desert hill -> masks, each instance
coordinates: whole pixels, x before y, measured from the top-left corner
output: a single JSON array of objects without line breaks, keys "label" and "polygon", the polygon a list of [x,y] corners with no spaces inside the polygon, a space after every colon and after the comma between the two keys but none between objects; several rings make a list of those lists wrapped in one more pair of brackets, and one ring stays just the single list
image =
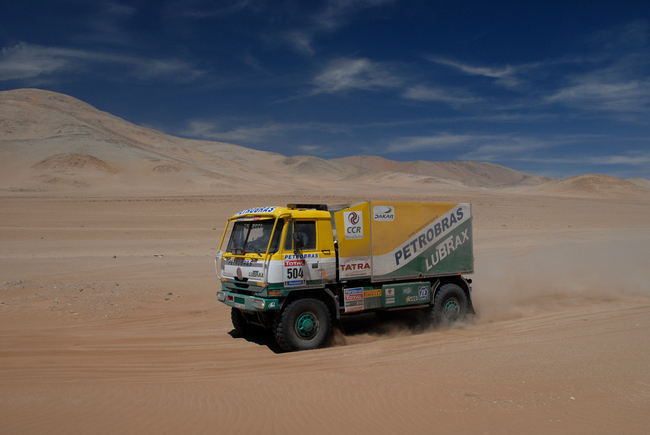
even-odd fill
[{"label": "desert hill", "polygon": [[434,162],[428,161],[399,162],[390,160],[378,156],[360,155],[336,159],[332,161],[344,162],[375,171],[387,171],[421,175],[438,179],[461,181],[466,186],[479,187],[500,187],[516,185],[537,185],[554,180],[551,178],[528,174],[492,163],[471,161]]},{"label": "desert hill", "polygon": [[[494,164],[482,162],[397,162],[374,156],[357,156],[328,160],[312,156],[286,156],[276,153],[255,150],[227,143],[179,138],[151,129],[135,125],[72,97],[53,92],[35,89],[18,89],[0,93],[0,191],[24,194],[31,192],[72,192],[88,194],[149,194],[213,193],[219,190],[236,188],[238,192],[289,191],[308,191],[325,187],[328,191],[388,187],[415,192],[419,190],[450,192],[466,192],[478,189],[506,188],[517,191],[556,195],[650,194],[650,190],[639,180],[632,183],[621,180],[605,183],[594,177],[565,182],[545,177],[527,174]],[[617,184],[615,189],[603,186]]]},{"label": "desert hill", "polygon": [[650,180],[649,180],[642,178],[633,178],[625,180],[628,181],[639,186],[650,189]]},{"label": "desert hill", "polygon": [[581,196],[590,197],[602,196],[625,197],[637,195],[647,195],[650,190],[644,187],[640,184],[610,176],[599,174],[586,174],[553,181],[528,189],[532,193],[536,193],[556,195]]}]

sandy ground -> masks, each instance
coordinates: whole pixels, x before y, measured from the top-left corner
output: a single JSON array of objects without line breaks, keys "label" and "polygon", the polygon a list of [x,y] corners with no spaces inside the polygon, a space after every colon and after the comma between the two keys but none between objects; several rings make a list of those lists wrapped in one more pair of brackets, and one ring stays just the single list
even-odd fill
[{"label": "sandy ground", "polygon": [[423,197],[419,200],[472,201],[474,209],[476,271],[473,298],[478,315],[452,330],[414,331],[399,323],[380,323],[370,314],[346,321],[344,333],[334,333],[328,349],[282,354],[270,338],[241,339],[232,330],[228,308],[215,300],[219,286],[212,263],[226,218],[244,208],[300,200],[344,202],[352,197],[304,198],[264,196],[252,197],[221,196],[114,198],[70,197],[0,197],[0,433],[279,433],[347,434],[382,433],[649,433],[650,411],[650,199],[576,198],[487,193],[459,198]]}]

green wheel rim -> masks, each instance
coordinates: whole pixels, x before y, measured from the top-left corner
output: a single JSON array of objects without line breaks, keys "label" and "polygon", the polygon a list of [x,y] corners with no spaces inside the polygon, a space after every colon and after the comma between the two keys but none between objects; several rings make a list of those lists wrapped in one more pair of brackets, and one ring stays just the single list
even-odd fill
[{"label": "green wheel rim", "polygon": [[300,315],[296,323],[296,329],[300,337],[305,338],[309,338],[313,336],[318,330],[318,320],[313,314],[309,313],[305,313]]},{"label": "green wheel rim", "polygon": [[453,320],[459,316],[460,312],[460,306],[458,301],[454,298],[447,301],[444,305],[443,310],[444,316],[449,320]]}]

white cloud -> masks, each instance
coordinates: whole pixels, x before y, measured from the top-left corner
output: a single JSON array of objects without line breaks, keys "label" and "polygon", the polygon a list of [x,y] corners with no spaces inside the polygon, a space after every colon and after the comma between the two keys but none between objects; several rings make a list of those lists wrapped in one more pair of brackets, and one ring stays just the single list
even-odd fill
[{"label": "white cloud", "polygon": [[432,150],[449,148],[454,147],[463,147],[476,141],[479,137],[471,135],[437,134],[439,135],[425,136],[403,137],[390,143],[385,151],[390,153],[397,152],[410,152],[420,150]]},{"label": "white cloud", "polygon": [[74,60],[82,57],[82,52],[74,50],[54,48],[48,49],[38,46],[21,43],[13,47],[3,48],[0,54],[0,81],[30,78],[62,71],[70,70]]},{"label": "white cloud", "polygon": [[326,8],[320,13],[315,16],[314,21],[317,29],[336,29],[348,23],[352,18],[352,16],[361,10],[380,6],[387,3],[391,3],[395,0],[329,0],[327,4]]},{"label": "white cloud", "polygon": [[274,123],[268,123],[263,125],[253,126],[240,126],[229,128],[225,126],[223,122],[203,120],[193,120],[188,122],[188,127],[180,133],[184,136],[224,142],[241,143],[247,144],[252,143],[257,143],[275,136],[281,135],[290,131],[290,126]]},{"label": "white cloud", "polygon": [[423,101],[437,101],[447,103],[454,105],[479,102],[482,99],[473,97],[462,91],[454,90],[449,91],[441,88],[434,88],[422,85],[418,85],[407,88],[403,93],[402,96],[407,99],[411,99]]},{"label": "white cloud", "polygon": [[587,157],[586,160],[588,163],[600,165],[630,165],[637,166],[650,164],[650,153],[629,153],[626,155],[613,155],[593,157]]},{"label": "white cloud", "polygon": [[90,29],[90,32],[79,35],[75,38],[78,42],[87,43],[90,41],[113,44],[125,45],[129,45],[131,42],[123,26],[124,21],[134,16],[137,12],[136,8],[111,1],[97,4],[100,9],[95,13],[89,16],[84,24]]},{"label": "white cloud", "polygon": [[647,113],[650,109],[650,80],[625,80],[621,77],[619,81],[607,81],[602,77],[593,76],[578,77],[574,78],[574,84],[560,89],[547,98],[547,102],[557,102],[591,111],[595,110],[611,112],[638,112]]},{"label": "white cloud", "polygon": [[346,25],[353,20],[356,14],[363,10],[380,6],[388,3],[392,3],[396,0],[328,0],[324,9],[312,15],[307,24],[299,30],[287,33],[285,39],[288,40],[295,49],[302,54],[313,55],[314,51],[312,44],[314,37],[319,34],[333,32]]},{"label": "white cloud", "polygon": [[286,35],[286,39],[293,46],[295,50],[303,54],[309,55],[313,55],[314,51],[311,45],[312,43],[312,39],[310,34],[304,31],[293,31],[295,32],[290,32]]},{"label": "white cloud", "polygon": [[520,65],[516,67],[509,65],[504,67],[496,68],[481,66],[475,66],[460,62],[434,57],[429,57],[430,61],[438,64],[448,66],[456,69],[467,75],[480,76],[496,79],[495,83],[508,88],[514,88],[522,84],[521,79],[517,78],[517,75],[524,71],[528,70],[535,67],[535,65]]},{"label": "white cloud", "polygon": [[477,75],[495,78],[502,78],[512,76],[516,70],[512,67],[508,66],[501,68],[478,67],[450,60],[438,58],[430,58],[431,61],[436,63],[453,67],[469,75]]},{"label": "white cloud", "polygon": [[508,134],[463,134],[442,133],[428,136],[403,137],[393,141],[385,148],[386,153],[422,151],[424,153],[434,150],[455,149],[459,160],[497,161],[518,160],[528,160],[536,154],[539,150],[572,145],[595,137],[591,135],[563,135],[541,138],[529,136],[520,136]]},{"label": "white cloud", "polygon": [[253,0],[241,0],[223,1],[215,2],[211,0],[206,1],[202,0],[196,0],[192,1],[184,0],[178,0],[167,3],[164,7],[167,14],[171,16],[181,16],[192,19],[207,19],[217,17],[226,17],[240,12],[244,10],[263,11],[262,2],[257,2]]},{"label": "white cloud", "polygon": [[268,122],[263,124],[251,125],[234,125],[239,121],[235,119],[213,120],[197,119],[188,121],[187,127],[183,131],[179,132],[181,136],[242,144],[249,144],[262,142],[274,138],[287,136],[300,131],[317,131],[335,134],[343,132],[342,128],[336,125],[321,123],[286,123]]},{"label": "white cloud", "polygon": [[384,88],[395,88],[402,85],[402,80],[397,74],[393,73],[387,65],[379,63],[375,63],[365,58],[357,59],[342,58],[332,62],[314,78],[314,84],[316,87],[312,94],[325,93],[331,93],[344,92],[357,89],[368,90],[376,90]]},{"label": "white cloud", "polygon": [[28,79],[66,74],[78,74],[94,67],[110,65],[129,68],[134,76],[144,79],[150,79],[162,77],[180,82],[190,81],[202,75],[203,71],[180,59],[150,59],[132,56],[107,54],[93,51],[41,46],[24,43],[20,43],[13,47],[3,48],[0,54],[0,81]]},{"label": "white cloud", "polygon": [[526,156],[530,156],[532,152],[545,148],[557,146],[557,144],[543,141],[536,138],[526,137],[516,137],[505,135],[503,136],[487,136],[478,141],[481,143],[474,143],[474,148],[459,157],[463,160],[495,161],[512,160],[526,160]]}]

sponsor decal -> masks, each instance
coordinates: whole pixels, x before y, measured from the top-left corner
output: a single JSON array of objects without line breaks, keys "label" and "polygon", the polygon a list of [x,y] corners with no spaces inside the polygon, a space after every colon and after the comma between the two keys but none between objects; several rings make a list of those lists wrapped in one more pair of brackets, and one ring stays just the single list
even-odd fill
[{"label": "sponsor decal", "polygon": [[462,207],[458,207],[451,212],[446,214],[443,218],[436,220],[433,224],[429,226],[412,239],[395,251],[394,256],[395,265],[398,266],[402,263],[410,261],[411,257],[416,257],[417,253],[427,248],[434,240],[438,239],[457,226],[465,218],[465,211]]},{"label": "sponsor decal", "polygon": [[341,264],[340,266],[340,270],[344,272],[352,271],[356,271],[369,270],[371,265],[367,262],[361,262],[359,263],[355,263]]},{"label": "sponsor decal", "polygon": [[225,264],[231,266],[251,266],[262,267],[261,263],[257,264],[257,259],[251,260],[233,259],[229,259],[225,261]]},{"label": "sponsor decal", "polygon": [[419,299],[419,297],[417,296],[410,296],[406,298],[406,302],[408,303],[413,302],[417,302]]},{"label": "sponsor decal", "polygon": [[354,211],[352,212],[344,212],[344,223],[345,239],[363,239],[363,211]]},{"label": "sponsor decal", "polygon": [[363,311],[364,291],[362,287],[354,288],[344,289],[344,304],[345,312]]},{"label": "sponsor decal", "polygon": [[278,207],[259,207],[257,208],[251,208],[238,212],[235,216],[243,215],[245,214],[266,213],[272,213]]},{"label": "sponsor decal", "polygon": [[261,272],[257,270],[252,270],[254,271],[249,272],[248,277],[251,278],[263,278],[264,276],[263,272]]},{"label": "sponsor decal", "polygon": [[468,235],[468,230],[465,230],[459,235],[449,237],[436,246],[436,250],[432,253],[430,258],[425,259],[425,264],[427,272],[431,269],[460,246],[470,239]]},{"label": "sponsor decal", "polygon": [[284,256],[284,260],[305,259],[315,258],[319,258],[319,253],[307,253],[303,254],[285,254]]},{"label": "sponsor decal", "polygon": [[389,297],[394,297],[395,295],[395,289],[393,288],[387,288],[386,291],[386,296]]},{"label": "sponsor decal", "polygon": [[304,266],[306,263],[304,259],[296,259],[294,260],[286,260],[284,261],[284,265],[285,267],[289,267]]},{"label": "sponsor decal", "polygon": [[419,295],[418,293],[419,299],[420,300],[428,300],[429,296],[429,290],[427,286],[422,286],[418,289]]},{"label": "sponsor decal", "polygon": [[370,256],[364,256],[362,257],[346,257],[340,258],[339,271],[341,277],[347,277],[345,278],[354,277],[369,276],[371,272]]},{"label": "sponsor decal", "polygon": [[364,294],[363,288],[359,287],[360,288],[345,289],[344,291],[345,299],[346,301],[351,300],[363,300]]},{"label": "sponsor decal", "polygon": [[365,290],[364,293],[364,297],[380,297],[382,293],[381,289],[373,289],[371,290]]},{"label": "sponsor decal", "polygon": [[394,221],[395,217],[394,207],[390,206],[373,206],[373,219],[376,221]]},{"label": "sponsor decal", "polygon": [[301,280],[294,280],[290,281],[285,281],[285,286],[287,287],[298,286],[302,285],[303,281]]},{"label": "sponsor decal", "polygon": [[267,308],[272,309],[270,308],[275,308],[276,306],[276,302],[270,302],[269,304],[268,302]]},{"label": "sponsor decal", "polygon": [[404,287],[402,290],[402,294],[404,295],[408,295],[411,294],[412,290],[412,288],[410,287]]},{"label": "sponsor decal", "polygon": [[385,299],[385,303],[386,305],[395,304],[395,298],[393,297],[389,298],[387,298]]}]

